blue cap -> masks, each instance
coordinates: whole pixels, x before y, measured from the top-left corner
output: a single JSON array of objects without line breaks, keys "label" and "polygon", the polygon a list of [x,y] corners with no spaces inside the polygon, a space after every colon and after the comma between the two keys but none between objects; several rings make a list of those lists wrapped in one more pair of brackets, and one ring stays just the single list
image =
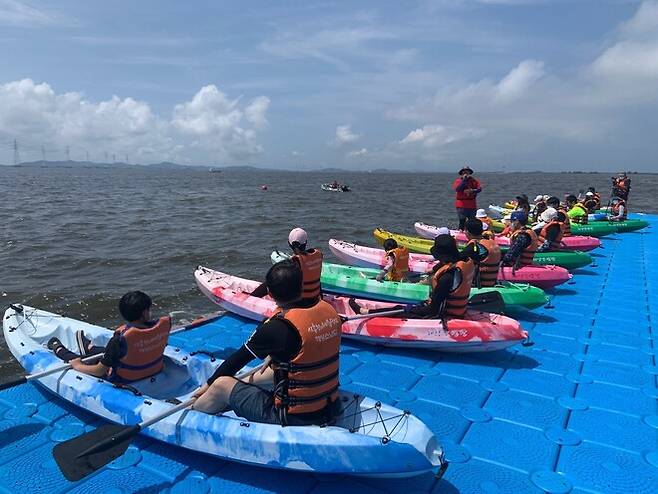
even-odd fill
[{"label": "blue cap", "polygon": [[516,220],[522,223],[526,223],[527,219],[527,218],[526,214],[522,211],[513,211],[511,214],[510,218],[512,221]]}]

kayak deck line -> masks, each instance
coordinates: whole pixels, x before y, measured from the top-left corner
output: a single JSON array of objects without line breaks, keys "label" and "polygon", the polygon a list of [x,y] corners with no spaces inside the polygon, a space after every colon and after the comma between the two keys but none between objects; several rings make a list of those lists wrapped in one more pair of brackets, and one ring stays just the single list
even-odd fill
[{"label": "kayak deck line", "polygon": [[[652,228],[619,236],[615,241],[603,240],[605,247],[597,252],[597,267],[589,266],[586,273],[576,274],[568,288],[556,288],[551,294],[552,308],[542,308],[524,320],[536,345],[526,348],[519,345],[506,351],[468,356],[442,355],[432,351],[389,349],[345,341],[341,356],[341,384],[346,390],[361,393],[416,415],[430,427],[444,447],[450,466],[440,481],[430,474],[411,479],[380,479],[318,476],[310,473],[289,473],[224,461],[140,436],[124,455],[108,467],[75,484],[64,480],[51,457],[52,446],[105,422],[57,398],[33,383],[0,392],[0,491],[14,493],[86,491],[100,484],[113,492],[160,491],[209,493],[270,491],[284,487],[295,493],[374,491],[401,492],[479,492],[487,483],[487,490],[505,492],[658,492],[658,374],[657,335],[658,306],[650,301],[658,300],[658,267],[650,261],[658,257],[658,216],[644,215]],[[187,352],[203,350],[224,357],[252,333],[255,323],[236,316],[228,315],[170,338],[171,344]]]}]

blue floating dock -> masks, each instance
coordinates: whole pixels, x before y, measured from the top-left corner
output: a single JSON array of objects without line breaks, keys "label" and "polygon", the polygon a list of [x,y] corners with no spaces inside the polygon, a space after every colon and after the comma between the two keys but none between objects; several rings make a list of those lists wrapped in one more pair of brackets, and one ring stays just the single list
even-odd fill
[{"label": "blue floating dock", "polygon": [[[595,251],[595,265],[576,271],[573,281],[553,291],[552,307],[525,314],[521,319],[536,344],[531,347],[518,346],[503,352],[465,356],[373,347],[344,342],[341,365],[343,387],[412,411],[432,429],[444,445],[450,465],[443,479],[437,481],[432,475],[402,480],[379,480],[283,472],[228,462],[140,437],[123,457],[78,483],[65,481],[50,454],[55,443],[69,439],[100,424],[100,420],[29,383],[0,393],[0,493],[189,493],[200,494],[276,492],[297,493],[403,492],[472,493],[617,493],[648,494],[658,492],[658,324],[658,216],[642,216],[652,223],[648,231],[623,234],[604,239],[604,248]],[[170,339],[172,344],[188,350],[206,350],[222,356],[239,346],[256,326],[251,322],[230,315]]]}]

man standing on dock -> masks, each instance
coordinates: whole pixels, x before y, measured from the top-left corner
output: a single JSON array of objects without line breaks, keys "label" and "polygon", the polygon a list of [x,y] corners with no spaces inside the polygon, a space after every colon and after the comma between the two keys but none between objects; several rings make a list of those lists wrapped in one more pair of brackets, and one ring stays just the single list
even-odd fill
[{"label": "man standing on dock", "polygon": [[473,170],[467,165],[459,170],[459,177],[453,182],[452,187],[456,193],[455,206],[457,211],[459,222],[459,230],[463,231],[466,220],[470,218],[475,218],[477,208],[476,195],[481,192],[481,185],[479,181],[473,177]]}]

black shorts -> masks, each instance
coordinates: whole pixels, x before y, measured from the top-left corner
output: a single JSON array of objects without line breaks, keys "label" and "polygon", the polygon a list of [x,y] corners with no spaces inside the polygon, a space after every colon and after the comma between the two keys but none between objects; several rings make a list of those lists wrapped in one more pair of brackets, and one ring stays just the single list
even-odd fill
[{"label": "black shorts", "polygon": [[[274,405],[274,397],[272,391],[253,384],[237,381],[229,397],[229,408],[234,411],[237,416],[244,418],[252,422],[275,424],[281,424],[281,420],[279,412]],[[288,415],[286,425],[292,426],[299,425],[321,425],[327,423],[330,417],[336,413],[336,409],[338,405],[338,400],[328,408],[329,412],[323,411],[318,413],[299,415]]]}]

